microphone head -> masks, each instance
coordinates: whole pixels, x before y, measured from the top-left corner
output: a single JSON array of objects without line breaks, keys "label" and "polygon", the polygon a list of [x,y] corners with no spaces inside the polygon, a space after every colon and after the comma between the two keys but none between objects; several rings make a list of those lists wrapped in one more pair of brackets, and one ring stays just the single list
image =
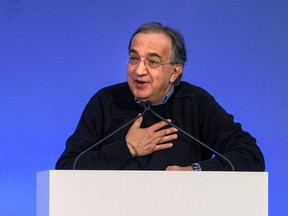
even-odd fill
[{"label": "microphone head", "polygon": [[149,111],[147,110],[151,110],[150,109],[151,104],[152,104],[150,100],[146,100],[148,101],[140,101],[140,104],[144,107],[145,111],[143,112]]},{"label": "microphone head", "polygon": [[152,103],[151,102],[150,100],[145,100],[147,101],[142,101],[138,102],[143,106],[146,107],[150,107]]},{"label": "microphone head", "polygon": [[146,106],[149,107],[150,107],[152,103],[150,102],[152,101],[149,100],[145,101]]}]

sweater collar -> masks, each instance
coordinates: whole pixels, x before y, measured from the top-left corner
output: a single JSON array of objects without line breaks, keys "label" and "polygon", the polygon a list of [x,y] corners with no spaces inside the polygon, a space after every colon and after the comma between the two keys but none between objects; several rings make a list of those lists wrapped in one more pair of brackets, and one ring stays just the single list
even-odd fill
[{"label": "sweater collar", "polygon": [[[158,105],[160,105],[166,103],[169,98],[170,98],[173,93],[175,88],[173,84],[170,89],[166,95],[159,101]],[[135,102],[139,104],[141,102],[140,99],[139,100],[136,96],[135,98]]]}]

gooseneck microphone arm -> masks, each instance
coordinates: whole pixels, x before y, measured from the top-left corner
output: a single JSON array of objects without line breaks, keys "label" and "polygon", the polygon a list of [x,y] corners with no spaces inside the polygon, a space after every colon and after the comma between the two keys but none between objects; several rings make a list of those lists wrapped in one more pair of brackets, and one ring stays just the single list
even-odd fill
[{"label": "gooseneck microphone arm", "polygon": [[80,153],[75,159],[73,165],[73,170],[77,169],[76,168],[77,163],[80,157],[84,155],[86,153],[100,144],[115,134],[121,130],[126,127],[137,119],[144,115],[148,110],[147,107],[146,103],[141,102],[139,103],[143,106],[144,110],[143,112],[125,124],[123,125],[119,128],[114,131],[106,136],[102,139],[91,146]]},{"label": "gooseneck microphone arm", "polygon": [[170,122],[166,119],[159,115],[151,109],[151,101],[149,101],[149,100],[145,102],[146,106],[146,110],[148,111],[149,110],[156,116],[162,120],[168,123],[170,126],[174,127],[190,138],[206,148],[207,149],[214,153],[216,155],[225,160],[230,166],[233,172],[235,169],[233,165],[229,159],[220,153],[210,147],[196,138],[189,134],[188,133],[177,126]]}]

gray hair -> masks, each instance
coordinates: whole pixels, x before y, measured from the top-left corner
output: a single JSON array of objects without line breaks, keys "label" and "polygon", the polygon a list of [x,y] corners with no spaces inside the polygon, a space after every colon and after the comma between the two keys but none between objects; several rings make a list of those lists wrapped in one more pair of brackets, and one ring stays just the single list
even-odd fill
[{"label": "gray hair", "polygon": [[[148,32],[163,33],[165,34],[171,39],[172,43],[172,52],[171,63],[174,64],[180,64],[184,67],[186,60],[187,56],[186,55],[185,42],[183,37],[181,33],[174,29],[167,26],[165,26],[158,22],[149,22],[138,27],[130,39],[128,50],[130,50],[132,40],[136,34],[141,33],[150,33]],[[180,83],[182,76],[182,72],[179,77],[175,80],[174,85],[176,86]]]}]

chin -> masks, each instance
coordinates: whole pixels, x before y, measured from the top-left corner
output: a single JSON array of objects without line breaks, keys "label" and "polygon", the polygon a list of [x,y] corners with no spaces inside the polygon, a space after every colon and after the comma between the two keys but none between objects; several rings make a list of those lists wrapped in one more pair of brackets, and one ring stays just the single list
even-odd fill
[{"label": "chin", "polygon": [[136,91],[135,88],[133,92],[132,90],[133,95],[137,98],[142,101],[148,100],[150,98],[146,95],[148,94],[143,94],[143,91],[139,91],[138,88]]}]

